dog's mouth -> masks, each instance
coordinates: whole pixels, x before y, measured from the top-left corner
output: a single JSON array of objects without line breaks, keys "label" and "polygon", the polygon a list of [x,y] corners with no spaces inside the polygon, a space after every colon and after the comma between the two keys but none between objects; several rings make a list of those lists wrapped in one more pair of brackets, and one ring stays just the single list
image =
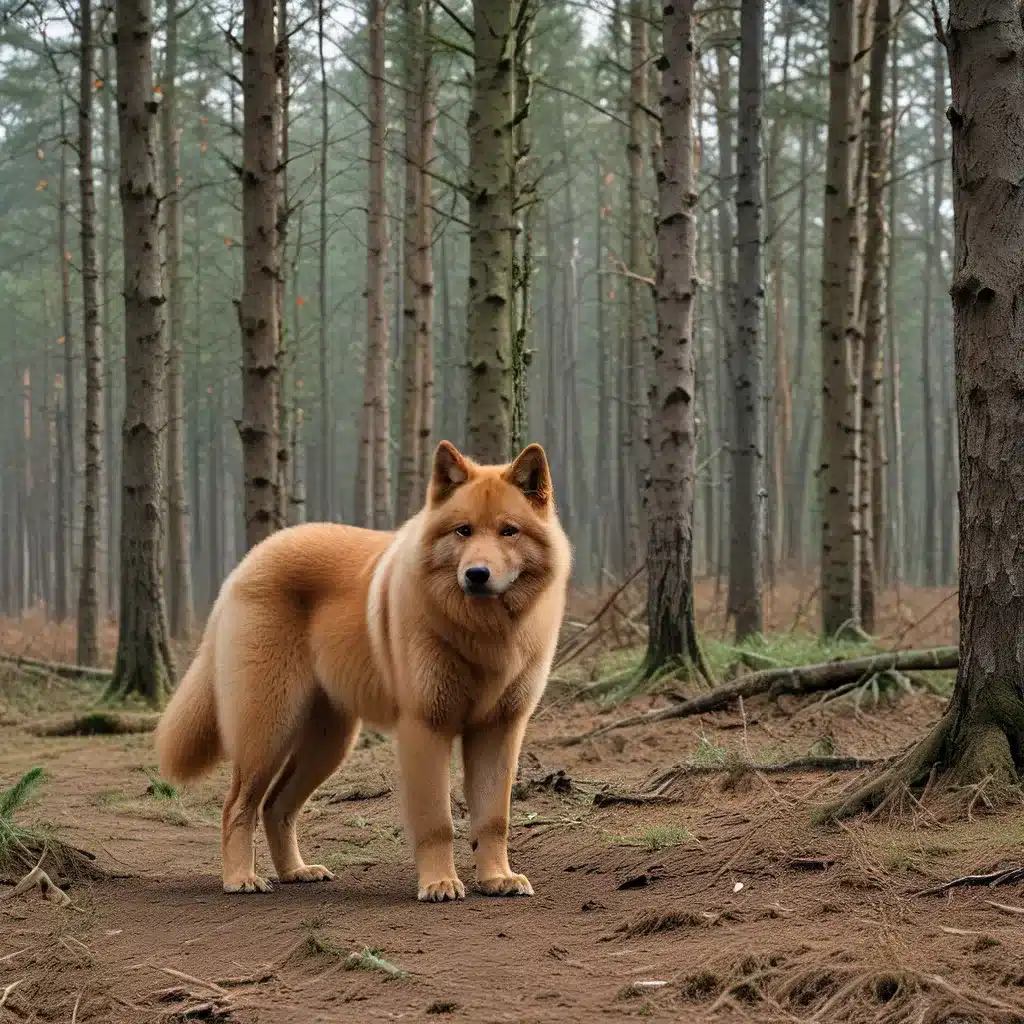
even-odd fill
[{"label": "dog's mouth", "polygon": [[500,592],[493,590],[489,582],[477,583],[468,580],[464,580],[461,585],[464,593],[468,596],[479,598],[495,597],[500,596]]}]

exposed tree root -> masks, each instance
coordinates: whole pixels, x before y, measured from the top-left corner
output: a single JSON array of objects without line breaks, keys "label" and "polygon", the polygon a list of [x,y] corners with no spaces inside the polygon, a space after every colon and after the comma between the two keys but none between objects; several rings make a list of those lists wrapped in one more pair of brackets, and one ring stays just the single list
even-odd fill
[{"label": "exposed tree root", "polygon": [[968,719],[954,696],[954,702],[926,736],[852,793],[821,809],[816,816],[818,821],[837,820],[864,812],[878,812],[891,803],[919,791],[930,792],[940,787],[947,792],[956,792],[966,799],[965,808],[968,815],[979,801],[991,806],[991,795],[998,791],[1019,794],[1019,778],[1008,733],[988,715],[974,708],[974,718]]},{"label": "exposed tree root", "polygon": [[[991,887],[1008,884],[1017,884],[1024,880],[1024,868],[1003,869],[985,874],[979,874],[962,876],[941,884],[918,891],[915,895],[920,896],[938,894],[957,887],[983,886]],[[1006,911],[1005,905],[992,904]],[[1011,911],[1024,913],[1019,907]]]},{"label": "exposed tree root", "polygon": [[888,652],[867,657],[760,671],[744,676],[736,682],[671,707],[629,717],[562,740],[563,745],[573,745],[614,730],[694,715],[720,709],[739,699],[766,693],[775,696],[781,694],[804,694],[834,689],[852,681],[865,681],[878,674],[892,670],[901,671],[952,670],[959,666],[959,651],[955,646],[917,651]]},{"label": "exposed tree root", "polygon": [[102,735],[120,735],[153,732],[160,717],[158,714],[142,712],[136,713],[104,711],[93,711],[69,717],[66,716],[35,722],[27,726],[29,732],[42,737],[88,736]]}]

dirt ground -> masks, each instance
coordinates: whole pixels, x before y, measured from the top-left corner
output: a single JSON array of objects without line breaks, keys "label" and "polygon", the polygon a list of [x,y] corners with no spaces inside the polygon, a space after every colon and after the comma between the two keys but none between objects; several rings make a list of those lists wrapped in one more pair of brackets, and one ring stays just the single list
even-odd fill
[{"label": "dirt ground", "polygon": [[[530,728],[516,793],[510,843],[515,869],[528,874],[538,894],[533,899],[493,900],[474,895],[457,904],[421,905],[415,900],[415,873],[400,830],[391,744],[366,734],[346,767],[314,796],[299,826],[304,855],[337,871],[335,882],[277,888],[271,895],[224,895],[219,882],[219,808],[226,771],[170,799],[147,793],[155,760],[149,735],[42,738],[31,730],[58,711],[85,707],[98,693],[85,686],[26,681],[0,677],[0,789],[37,764],[47,778],[17,820],[50,823],[66,841],[95,852],[106,878],[70,885],[71,907],[60,909],[32,894],[4,901],[0,882],[0,1021],[146,1022],[185,1018],[262,1022],[417,1020],[572,1022],[641,1018],[678,1021],[1024,1021],[1024,895],[1013,889],[957,889],[942,895],[916,895],[942,879],[1021,860],[1024,815],[977,806],[970,821],[924,808],[896,820],[879,818],[826,827],[813,825],[813,808],[858,776],[721,771],[688,779],[671,802],[655,806],[595,805],[596,792],[637,792],[648,776],[682,759],[775,762],[816,751],[881,758],[915,739],[941,712],[945,699],[925,690],[876,706],[851,699],[752,701],[740,709],[608,735],[573,747],[559,741],[600,721],[665,701],[651,696],[610,712],[553,687]],[[917,594],[914,608],[889,623],[890,643],[951,641],[955,599]],[[9,623],[0,628],[0,650],[42,654],[56,658],[55,635]],[[468,883],[473,875],[458,773],[453,792],[459,869]],[[940,635],[898,640],[907,625]],[[775,627],[791,627],[796,599]],[[261,835],[257,863],[271,868]]]}]

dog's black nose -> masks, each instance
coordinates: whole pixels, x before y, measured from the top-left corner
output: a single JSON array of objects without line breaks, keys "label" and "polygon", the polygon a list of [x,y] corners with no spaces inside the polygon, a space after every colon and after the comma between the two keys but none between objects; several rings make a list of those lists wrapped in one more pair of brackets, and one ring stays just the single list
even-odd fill
[{"label": "dog's black nose", "polygon": [[482,566],[467,568],[465,574],[466,583],[472,587],[483,587],[488,581],[490,576],[490,572],[489,568]]}]

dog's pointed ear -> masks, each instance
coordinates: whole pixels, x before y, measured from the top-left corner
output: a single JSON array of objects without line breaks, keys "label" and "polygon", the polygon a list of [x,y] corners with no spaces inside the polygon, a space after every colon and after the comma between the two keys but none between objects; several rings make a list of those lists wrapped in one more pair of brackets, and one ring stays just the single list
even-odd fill
[{"label": "dog's pointed ear", "polygon": [[468,479],[470,474],[470,464],[454,445],[445,440],[440,442],[435,452],[430,489],[430,500],[434,505],[444,501],[454,490]]},{"label": "dog's pointed ear", "polygon": [[545,508],[551,504],[553,497],[553,491],[550,470],[544,449],[538,444],[534,443],[525,448],[505,472],[505,478],[522,492],[533,506],[539,509]]}]

